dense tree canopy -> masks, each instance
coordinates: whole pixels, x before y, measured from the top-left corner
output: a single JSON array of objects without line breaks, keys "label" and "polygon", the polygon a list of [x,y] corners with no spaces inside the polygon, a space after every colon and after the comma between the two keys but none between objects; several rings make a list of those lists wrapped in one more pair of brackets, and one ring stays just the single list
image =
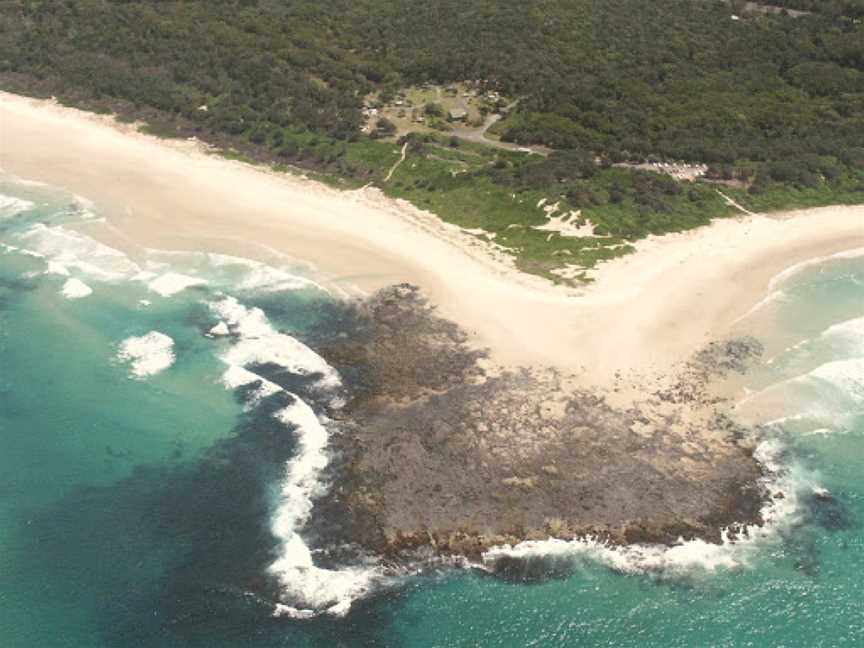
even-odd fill
[{"label": "dense tree canopy", "polygon": [[[342,140],[357,136],[363,95],[376,88],[395,89],[413,82],[479,79],[511,95],[523,97],[518,110],[503,125],[504,139],[615,154],[656,155],[711,162],[773,158],[804,153],[836,154],[847,146],[864,146],[864,24],[841,16],[858,10],[861,0],[835,0],[828,15],[793,18],[757,14],[731,21],[729,4],[698,0],[536,0],[515,3],[490,0],[50,0],[6,0],[0,6],[0,73],[70,98],[116,100],[182,117],[224,135],[250,135],[269,144],[279,128],[304,129]],[[808,0],[787,0],[785,6],[808,7]]]}]

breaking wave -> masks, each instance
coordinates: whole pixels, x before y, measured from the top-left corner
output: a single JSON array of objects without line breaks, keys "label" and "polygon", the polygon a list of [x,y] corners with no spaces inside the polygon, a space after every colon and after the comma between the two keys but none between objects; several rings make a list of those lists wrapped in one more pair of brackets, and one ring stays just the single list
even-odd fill
[{"label": "breaking wave", "polygon": [[337,569],[326,569],[316,565],[312,553],[302,534],[315,500],[328,490],[321,476],[329,461],[328,451],[330,432],[326,416],[317,414],[310,405],[297,395],[252,371],[255,366],[276,364],[297,375],[315,378],[315,391],[329,397],[329,407],[339,407],[342,402],[337,393],[342,384],[338,373],[320,356],[297,340],[274,329],[260,308],[248,308],[231,296],[210,304],[211,311],[220,318],[221,332],[231,334],[231,343],[221,357],[228,366],[222,377],[223,385],[230,390],[245,386],[246,408],[252,408],[266,398],[281,392],[290,402],[273,416],[298,438],[296,453],[287,463],[271,528],[280,545],[279,557],[268,568],[280,585],[280,597],[273,610],[273,615],[304,619],[324,614],[339,616],[346,614],[355,600],[366,595],[387,578],[377,565],[350,565]]},{"label": "breaking wave", "polygon": [[770,305],[784,302],[789,299],[788,293],[779,286],[807,269],[820,266],[830,261],[844,259],[856,259],[864,256],[864,247],[850,250],[843,251],[830,255],[808,259],[793,265],[780,272],[770,280],[766,296],[732,323],[736,324]]},{"label": "breaking wave", "polygon": [[864,317],[857,317],[831,326],[820,334],[820,338],[824,340],[833,341],[837,340],[852,345],[852,350],[864,354]]},{"label": "breaking wave", "polygon": [[864,257],[864,247],[855,249],[843,251],[830,255],[811,258],[798,263],[787,268],[773,277],[769,285],[769,290],[773,291],[778,284],[785,281],[806,269],[824,264],[828,261],[842,259],[852,259]]},{"label": "breaking wave", "polygon": [[824,363],[805,373],[774,384],[762,390],[749,395],[734,406],[736,411],[758,422],[768,420],[764,425],[794,424],[796,429],[812,430],[814,425],[843,433],[864,411],[864,356]]},{"label": "breaking wave", "polygon": [[148,269],[169,267],[178,268],[182,273],[194,276],[205,272],[211,284],[229,287],[232,291],[245,292],[267,293],[313,289],[326,293],[331,292],[328,288],[309,278],[301,276],[287,269],[251,259],[223,254],[204,252],[148,250]]},{"label": "breaking wave", "polygon": [[296,275],[286,270],[268,265],[259,261],[221,254],[210,253],[205,255],[213,267],[240,269],[242,274],[237,284],[237,289],[243,291],[275,292],[308,288],[315,288],[324,292],[330,291],[320,284],[310,279]]},{"label": "breaking wave", "polygon": [[812,382],[816,381],[828,387],[832,391],[833,399],[840,399],[850,406],[848,410],[860,411],[864,405],[864,358],[855,358],[851,359],[832,362],[821,365],[801,379]]},{"label": "breaking wave", "polygon": [[761,548],[778,543],[784,532],[799,522],[802,516],[800,503],[802,495],[820,487],[797,467],[785,467],[782,461],[784,449],[779,441],[773,439],[760,442],[754,454],[765,470],[762,485],[768,497],[761,511],[763,525],[748,525],[724,530],[720,545],[697,539],[685,541],[681,539],[673,546],[656,544],[612,545],[592,537],[564,540],[527,541],[514,546],[506,545],[493,548],[483,554],[483,567],[494,571],[501,560],[508,559],[530,560],[535,559],[554,559],[577,560],[585,557],[620,573],[636,575],[655,574],[661,577],[675,577],[699,571],[711,572],[721,568],[732,569],[747,567]]},{"label": "breaking wave", "polygon": [[139,272],[140,268],[120,251],[100,243],[91,238],[59,226],[50,227],[41,223],[33,225],[19,235],[18,240],[30,250],[48,259],[54,272],[59,274],[74,269],[99,281],[113,281],[127,279]]},{"label": "breaking wave", "polygon": [[229,296],[210,304],[211,311],[225,323],[230,333],[236,337],[236,341],[225,354],[224,361],[230,365],[245,367],[255,365],[274,364],[282,367],[294,374],[315,378],[318,386],[324,389],[335,389],[341,385],[341,380],[336,371],[316,353],[293,337],[275,330],[262,310],[256,307],[248,308],[242,304],[235,298]]},{"label": "breaking wave", "polygon": [[0,215],[5,216],[13,216],[31,209],[36,205],[31,201],[2,194],[0,194]]},{"label": "breaking wave", "polygon": [[297,455],[289,461],[286,467],[286,476],[281,488],[280,501],[272,526],[274,534],[281,541],[281,555],[270,567],[270,572],[276,576],[282,588],[283,602],[277,604],[274,614],[296,618],[308,618],[323,612],[338,616],[346,614],[355,600],[369,593],[374,585],[384,577],[379,569],[352,566],[337,570],[323,569],[314,564],[312,553],[300,534],[311,512],[314,499],[324,494],[327,488],[319,479],[329,460],[327,453],[329,434],[325,425],[307,404],[293,394],[289,394],[293,399],[292,404],[276,413],[276,417],[298,435]]}]

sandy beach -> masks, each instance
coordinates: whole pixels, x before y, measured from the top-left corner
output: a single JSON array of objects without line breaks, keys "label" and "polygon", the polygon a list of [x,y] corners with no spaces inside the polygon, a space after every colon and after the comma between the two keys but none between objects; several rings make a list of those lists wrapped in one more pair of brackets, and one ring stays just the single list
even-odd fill
[{"label": "sandy beach", "polygon": [[278,174],[206,153],[196,141],[168,142],[140,134],[132,126],[44,101],[24,98],[0,93],[0,170],[8,174],[61,187],[93,201],[109,217],[107,224],[90,226],[87,233],[114,246],[132,248],[133,244],[166,249],[206,249],[219,252],[254,254],[255,249],[273,249],[310,264],[333,286],[356,286],[367,291],[406,281],[421,287],[441,315],[464,326],[477,346],[490,348],[493,361],[506,366],[546,365],[580,373],[589,384],[609,384],[617,375],[650,378],[672,374],[673,367],[709,341],[723,336],[734,322],[764,296],[774,275],[803,260],[864,246],[864,206],[841,206],[724,220],[688,233],[648,239],[637,244],[638,253],[605,264],[595,273],[596,283],[582,290],[558,288],[521,273],[474,238],[409,205],[387,199],[374,189],[341,192],[300,177]]}]

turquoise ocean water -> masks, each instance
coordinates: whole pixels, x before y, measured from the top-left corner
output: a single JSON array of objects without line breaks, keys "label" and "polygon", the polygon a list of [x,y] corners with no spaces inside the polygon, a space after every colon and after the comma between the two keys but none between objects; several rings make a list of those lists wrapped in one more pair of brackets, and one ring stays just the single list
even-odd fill
[{"label": "turquoise ocean water", "polygon": [[211,254],[146,251],[127,256],[75,232],[69,224],[100,220],[97,208],[55,189],[0,178],[0,646],[12,648],[151,646],[861,646],[864,640],[864,256],[848,254],[801,265],[775,280],[770,296],[737,326],[767,344],[766,356],[751,373],[728,384],[738,418],[759,427],[759,456],[777,471],[769,485],[778,496],[765,511],[772,522],[748,541],[718,547],[690,542],[669,550],[646,546],[618,552],[583,541],[514,548],[521,561],[502,578],[478,569],[443,569],[396,577],[376,562],[322,566],[304,541],[304,518],[323,485],[317,477],[327,461],[328,417],[338,410],[346,388],[341,377],[304,343],[328,326],[329,306],[338,298],[287,266]]}]

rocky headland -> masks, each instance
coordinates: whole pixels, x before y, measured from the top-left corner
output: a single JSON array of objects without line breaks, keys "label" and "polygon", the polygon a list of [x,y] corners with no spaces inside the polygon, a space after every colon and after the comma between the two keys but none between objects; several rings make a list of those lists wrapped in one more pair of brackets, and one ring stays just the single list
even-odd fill
[{"label": "rocky headland", "polygon": [[323,548],[351,544],[395,558],[428,547],[438,554],[476,557],[492,546],[535,539],[593,536],[617,545],[639,542],[672,543],[681,537],[719,541],[722,528],[759,522],[764,495],[760,482],[762,472],[742,431],[722,415],[723,403],[709,394],[708,385],[712,377],[743,369],[762,349],[754,339],[741,339],[710,345],[684,365],[674,383],[634,384],[624,377],[607,393],[587,388],[578,377],[549,369],[502,370],[491,365],[484,352],[470,347],[466,334],[451,322],[439,317],[414,286],[403,285],[386,289],[332,317],[347,330],[322,337],[314,346],[345,376],[350,391],[348,404],[338,412],[333,461],[329,468],[330,492],[317,503],[309,529],[315,529],[314,543]]}]

